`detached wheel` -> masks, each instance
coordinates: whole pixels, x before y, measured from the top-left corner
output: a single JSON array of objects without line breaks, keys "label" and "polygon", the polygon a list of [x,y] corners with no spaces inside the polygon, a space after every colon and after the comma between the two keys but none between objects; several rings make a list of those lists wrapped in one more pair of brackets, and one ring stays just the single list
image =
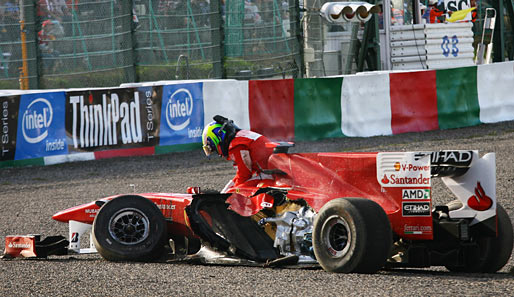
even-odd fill
[{"label": "detached wheel", "polygon": [[[509,261],[513,248],[513,230],[511,221],[509,216],[505,210],[501,205],[497,204],[497,217],[496,219],[498,231],[498,237],[483,237],[475,239],[479,249],[478,255],[470,255],[468,258],[464,259],[465,263],[463,266],[444,266],[449,270],[455,272],[462,272],[475,273],[479,272],[486,273],[494,273],[500,270]],[[447,204],[450,210],[455,210],[462,207],[462,204],[458,199]]]},{"label": "detached wheel", "polygon": [[370,200],[361,198],[339,198],[329,202],[322,207],[314,221],[313,240],[313,247],[316,258],[324,270],[331,272],[338,272],[347,273],[351,272],[364,273],[374,273],[384,266],[392,245],[392,233],[389,220],[383,209],[376,203]]},{"label": "detached wheel", "polygon": [[163,254],[167,234],[166,227],[166,223],[163,214],[152,201],[140,196],[123,196],[113,199],[102,206],[93,223],[92,233],[94,245],[102,257],[108,260],[115,261],[148,261],[155,260]]}]

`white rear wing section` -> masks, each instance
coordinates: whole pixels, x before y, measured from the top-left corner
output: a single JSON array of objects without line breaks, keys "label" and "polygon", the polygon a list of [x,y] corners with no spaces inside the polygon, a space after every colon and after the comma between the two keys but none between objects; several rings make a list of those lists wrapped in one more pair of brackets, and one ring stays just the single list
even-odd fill
[{"label": "white rear wing section", "polygon": [[461,202],[463,206],[459,209],[448,212],[451,219],[464,218],[473,218],[471,225],[473,225],[495,216],[496,214],[496,180],[495,153],[488,153],[480,158],[477,151],[473,151],[473,159],[470,167],[464,175],[453,177],[441,177],[444,183]]}]

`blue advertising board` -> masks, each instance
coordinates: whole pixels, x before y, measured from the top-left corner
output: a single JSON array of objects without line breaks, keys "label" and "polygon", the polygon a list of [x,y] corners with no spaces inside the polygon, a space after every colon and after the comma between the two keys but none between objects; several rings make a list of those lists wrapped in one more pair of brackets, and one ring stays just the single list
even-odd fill
[{"label": "blue advertising board", "polygon": [[169,145],[193,143],[197,143],[201,142],[201,136],[204,124],[203,95],[203,83],[189,83],[185,84],[180,84],[163,86],[161,115],[160,126],[160,145]]},{"label": "blue advertising board", "polygon": [[18,116],[18,124],[16,144],[15,160],[18,160],[64,154],[68,153],[65,125],[65,92],[51,92],[49,93],[41,93],[21,95]]}]

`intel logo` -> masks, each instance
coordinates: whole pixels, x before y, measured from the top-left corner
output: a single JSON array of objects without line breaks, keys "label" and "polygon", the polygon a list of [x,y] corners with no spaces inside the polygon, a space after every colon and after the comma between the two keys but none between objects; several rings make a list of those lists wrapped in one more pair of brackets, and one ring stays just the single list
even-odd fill
[{"label": "intel logo", "polygon": [[182,88],[177,90],[172,94],[168,100],[166,107],[166,120],[169,127],[174,130],[177,131],[183,130],[185,128],[190,124],[190,117],[192,113],[193,109],[193,98],[189,90]]},{"label": "intel logo", "polygon": [[43,98],[38,98],[29,104],[26,110],[23,115],[22,124],[22,131],[24,138],[27,142],[32,144],[40,142],[48,136],[48,130],[52,122],[53,115],[53,111],[52,106],[48,100]]}]

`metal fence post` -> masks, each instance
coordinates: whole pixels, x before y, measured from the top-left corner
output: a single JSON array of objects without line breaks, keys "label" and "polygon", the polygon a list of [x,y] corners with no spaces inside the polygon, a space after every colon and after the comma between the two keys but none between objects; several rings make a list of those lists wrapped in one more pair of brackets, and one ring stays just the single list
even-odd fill
[{"label": "metal fence post", "polygon": [[495,8],[497,14],[495,26],[494,31],[498,32],[493,35],[493,44],[494,49],[493,56],[493,62],[503,62],[505,59],[505,33],[504,10],[504,5],[503,0],[502,0],[492,2],[492,7]]},{"label": "metal fence post", "polygon": [[213,65],[213,78],[226,78],[226,73],[224,65],[224,59],[225,55],[224,48],[224,41],[222,11],[220,4],[221,0],[210,0],[210,8],[211,14],[210,18],[211,36],[211,41],[213,48],[211,57]]},{"label": "metal fence post", "polygon": [[300,11],[300,7],[299,3],[304,0],[288,0],[289,13],[290,25],[290,36],[296,37],[293,39],[297,44],[299,48],[298,53],[294,58],[294,60],[298,68],[299,76],[301,78],[303,78],[305,73],[304,54],[304,46],[303,31],[301,25]]},{"label": "metal fence post", "polygon": [[136,67],[135,69],[136,62],[134,56],[135,49],[134,36],[134,26],[133,28],[134,17],[133,10],[134,6],[134,2],[132,1],[121,1],[122,8],[121,10],[123,16],[129,16],[124,18],[123,19],[123,28],[127,28],[127,30],[131,33],[126,35],[127,36],[125,42],[130,46],[131,50],[128,51],[127,58],[128,59],[127,64],[132,66],[125,69],[125,73],[126,77],[126,82],[136,82]]},{"label": "metal fence post", "polygon": [[[30,89],[39,89],[39,77],[38,64],[40,61],[37,52],[37,47],[38,43],[37,32],[36,19],[35,1],[31,0],[19,0],[20,12],[20,28],[24,32],[20,32],[22,43],[22,54],[23,64],[22,71],[23,77],[19,78],[24,82],[23,87]],[[19,86],[22,87],[21,81]]]}]

